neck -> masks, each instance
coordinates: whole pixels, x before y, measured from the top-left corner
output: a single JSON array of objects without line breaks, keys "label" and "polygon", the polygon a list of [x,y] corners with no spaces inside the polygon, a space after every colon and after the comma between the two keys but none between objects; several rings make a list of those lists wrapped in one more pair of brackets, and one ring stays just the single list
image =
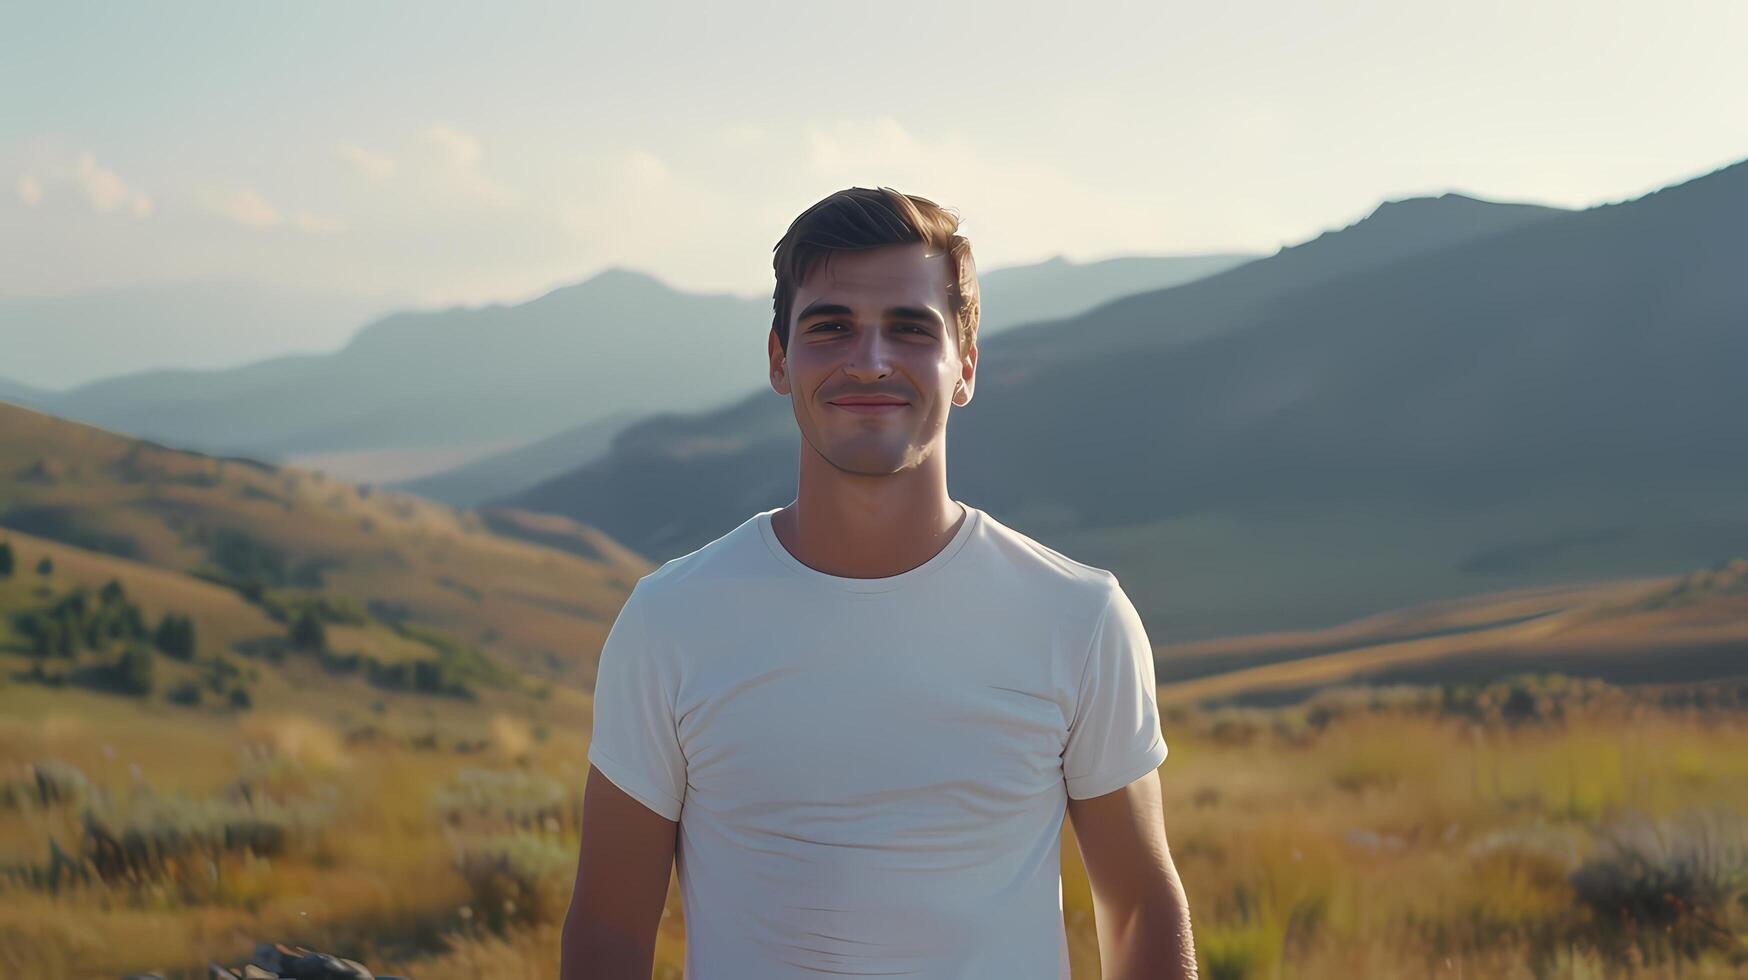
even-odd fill
[{"label": "neck", "polygon": [[823,573],[852,578],[882,578],[900,574],[927,562],[949,542],[969,515],[948,493],[942,456],[937,453],[916,466],[893,474],[867,475],[843,472],[821,458],[803,441],[797,498],[771,517],[772,527],[782,545],[799,561]]}]

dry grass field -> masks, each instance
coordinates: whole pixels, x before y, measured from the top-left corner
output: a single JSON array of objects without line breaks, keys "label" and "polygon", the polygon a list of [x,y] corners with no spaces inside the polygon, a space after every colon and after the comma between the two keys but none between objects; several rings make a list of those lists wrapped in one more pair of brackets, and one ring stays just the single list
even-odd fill
[{"label": "dry grass field", "polygon": [[[1191,900],[1204,977],[1408,977],[1741,976],[1748,926],[1748,686],[1627,690],[1595,682],[1477,688],[1465,696],[1436,688],[1335,689],[1294,708],[1168,708],[1164,723],[1173,751],[1162,771],[1169,839]],[[14,870],[0,910],[0,971],[9,976],[117,978],[132,970],[192,971],[210,959],[236,963],[263,938],[329,949],[411,977],[553,977],[574,861],[586,748],[587,704],[572,702],[534,720],[482,704],[440,711],[409,696],[378,711],[337,706],[316,691],[236,718],[70,690],[49,701],[22,684],[0,690],[0,767],[9,790],[0,821],[0,863]],[[1065,914],[1078,977],[1098,977],[1092,902],[1068,829],[1064,831]],[[92,811],[109,834],[127,828],[156,845],[135,866],[98,873],[97,837],[79,814]],[[673,891],[660,939],[657,976],[678,977],[684,946],[683,912]],[[226,847],[211,825],[248,818],[283,830],[260,849]],[[56,851],[66,856],[57,883],[46,877]]]}]

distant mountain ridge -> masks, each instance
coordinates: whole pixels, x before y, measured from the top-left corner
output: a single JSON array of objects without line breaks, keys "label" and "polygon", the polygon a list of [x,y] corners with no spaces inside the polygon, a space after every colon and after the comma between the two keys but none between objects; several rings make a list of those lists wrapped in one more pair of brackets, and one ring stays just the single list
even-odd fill
[{"label": "distant mountain ridge", "polygon": [[[1257,260],[1185,284],[1121,298],[1067,320],[1028,322],[987,345],[979,366],[979,400],[989,388],[1025,383],[1044,367],[1118,349],[1185,343],[1226,328],[1264,307],[1272,298],[1324,279],[1365,272],[1402,255],[1434,250],[1475,235],[1483,237],[1563,212],[1529,205],[1499,205],[1447,194],[1422,206],[1404,201],[1380,206],[1365,220]],[[613,456],[507,499],[521,506],[570,514],[586,508],[644,554],[657,555],[675,547],[685,550],[705,542],[710,529],[733,521],[735,512],[716,504],[664,496],[662,475],[636,469],[646,464],[662,470],[667,460],[692,454],[669,447],[703,432],[718,441],[719,451],[707,454],[703,468],[744,451],[758,458],[733,460],[732,467],[746,469],[760,485],[745,490],[746,499],[785,501],[793,495],[796,435],[788,401],[765,389],[710,413],[671,411],[652,416],[619,433]],[[955,440],[955,471],[966,455],[983,452],[982,446]],[[967,425],[987,412],[976,402],[962,417]],[[1428,219],[1418,230],[1399,218],[1413,213]],[[682,482],[718,475],[677,472],[671,475]],[[686,513],[677,523],[653,511]],[[670,537],[650,536],[655,527],[669,528]],[[633,465],[616,470],[616,457]]]},{"label": "distant mountain ridge", "polygon": [[[1106,304],[1080,317],[1015,329],[982,351],[977,399],[954,420],[951,481],[955,493],[1081,559],[1114,569],[1180,638],[1325,624],[1393,605],[1584,575],[1672,573],[1748,551],[1747,450],[1748,387],[1738,381],[1748,357],[1748,281],[1740,277],[1735,215],[1748,212],[1748,166],[1738,164],[1631,201],[1576,212],[1480,202],[1459,195],[1384,205],[1355,225],[1195,282]],[[793,498],[797,441],[787,400],[765,392],[713,413],[653,416],[622,433],[606,457],[509,500],[526,508],[582,515],[654,561],[695,548],[755,510]],[[1462,567],[1477,550],[1556,537],[1574,543],[1485,573]]]},{"label": "distant mountain ridge", "polygon": [[[392,313],[364,326],[342,349],[326,354],[285,355],[227,370],[161,370],[106,379],[37,400],[46,411],[196,449],[282,460],[293,456],[343,454],[351,462],[378,450],[434,449],[450,457],[498,453],[504,444],[529,443],[631,412],[709,408],[745,394],[762,377],[770,310],[769,298],[684,292],[636,269],[613,267],[524,303]],[[987,321],[992,331],[1001,329],[1002,297],[1012,290],[1022,304],[1047,293],[1046,313],[1109,299],[1109,290],[1177,282],[1246,260],[1244,256],[1125,258],[1082,265],[1058,262],[991,271],[987,298],[998,311]],[[529,485],[581,460],[539,465],[537,454],[499,459],[509,469],[484,492],[501,493]],[[1048,291],[1029,285],[1035,277],[1050,284]]]},{"label": "distant mountain ridge", "polygon": [[43,390],[6,378],[0,377],[0,400],[7,401],[22,405],[29,405],[45,398],[49,393]]},{"label": "distant mountain ridge", "polygon": [[7,353],[1,366],[12,379],[54,393],[116,375],[173,367],[211,371],[286,353],[333,350],[368,317],[405,303],[403,298],[386,294],[302,289],[223,279],[122,286],[56,296],[0,298],[0,350]]},{"label": "distant mountain ridge", "polygon": [[[74,389],[49,404],[57,414],[124,429],[180,445],[269,456],[297,452],[501,442],[507,438],[531,438],[590,418],[597,405],[639,404],[650,399],[647,364],[669,361],[672,389],[662,396],[703,407],[725,389],[723,364],[751,363],[761,302],[731,296],[680,293],[641,273],[611,268],[581,283],[557,289],[530,303],[391,314],[365,327],[346,347],[330,355],[282,357],[222,372],[165,371],[114,379]],[[663,357],[671,347],[692,352],[683,362]]]},{"label": "distant mountain ridge", "polygon": [[[1031,319],[1081,312],[1130,292],[1189,281],[1248,262],[1251,256],[1226,254],[1205,256],[1125,257],[1075,264],[1059,256],[1040,264],[999,268],[980,275],[982,315],[979,331],[981,338],[1002,334]],[[613,407],[609,413],[519,448],[493,454],[429,476],[396,481],[390,485],[458,506],[470,506],[529,487],[600,456],[619,429],[653,410],[676,408],[675,404],[626,404]],[[764,372],[764,343],[761,335],[753,348],[759,366],[738,379],[723,372],[723,385],[735,387],[732,394],[716,399],[711,408],[760,388]],[[386,323],[372,330],[387,330]]]}]

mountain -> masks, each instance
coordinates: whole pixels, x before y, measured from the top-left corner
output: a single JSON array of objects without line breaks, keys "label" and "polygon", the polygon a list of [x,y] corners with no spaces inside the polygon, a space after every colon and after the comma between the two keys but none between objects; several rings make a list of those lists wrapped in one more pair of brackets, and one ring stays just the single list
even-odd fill
[{"label": "mountain", "polygon": [[[1748,358],[1748,283],[1738,273],[1736,215],[1748,208],[1748,166],[1739,164],[1635,200],[1576,212],[1482,202],[1456,195],[1386,204],[1355,225],[1193,283],[1109,303],[1078,317],[1017,328],[983,351],[977,397],[953,422],[951,479],[954,493],[1072,556],[1116,571],[1160,635],[1179,641],[1332,623],[1429,599],[1574,579],[1672,573],[1748,551],[1747,444],[1748,390],[1738,378]],[[787,400],[766,392],[708,414],[663,413],[621,432],[608,456],[509,500],[519,507],[579,515],[655,561],[696,548],[750,513],[793,498],[797,441]]]},{"label": "mountain", "polygon": [[[1500,205],[1449,193],[1439,198],[1383,204],[1363,221],[1278,253],[1184,285],[1119,298],[1073,318],[1029,322],[1006,332],[998,343],[980,344],[979,400],[987,389],[1023,381],[1035,363],[1078,358],[1117,346],[1158,346],[1232,328],[1275,297],[1312,283],[1377,268],[1402,255],[1419,253],[1541,220],[1563,212],[1529,205]],[[613,455],[506,499],[533,509],[569,513],[585,508],[646,555],[685,553],[713,537],[713,530],[732,525],[741,506],[668,483],[723,479],[712,467],[725,466],[755,482],[740,495],[775,507],[793,497],[797,438],[788,401],[764,388],[730,405],[702,413],[664,412],[641,421],[615,439]],[[962,471],[963,454],[976,449],[955,440],[955,475]],[[1062,399],[1045,397],[1058,411]],[[962,414],[966,424],[981,411]],[[700,454],[700,438],[712,448]]]},{"label": "mountain", "polygon": [[980,303],[979,337],[993,336],[1019,325],[1074,316],[1122,297],[1162,289],[1214,275],[1258,258],[1249,254],[1212,254],[1179,256],[1128,256],[1076,264],[1060,255],[1040,263],[1002,267],[979,273]]},{"label": "mountain", "polygon": [[14,378],[40,388],[63,389],[117,375],[166,368],[210,370],[230,367],[280,354],[330,350],[341,346],[368,318],[403,302],[397,297],[341,292],[326,293],[238,281],[219,280],[139,285],[48,297],[0,297],[0,350],[6,350],[6,371]]},{"label": "mountain", "polygon": [[423,477],[391,483],[386,486],[458,507],[472,507],[492,499],[506,496],[555,476],[603,454],[618,431],[643,415],[638,412],[625,411],[575,427],[530,444]]},{"label": "mountain", "polygon": [[40,401],[48,396],[49,392],[6,378],[0,377],[0,401],[6,401],[21,405],[27,405]]},{"label": "mountain", "polygon": [[1312,285],[1365,274],[1409,256],[1426,254],[1538,223],[1568,212],[1545,206],[1484,201],[1454,192],[1437,196],[1383,202],[1361,221],[1325,232],[1304,243],[1283,248],[1265,261],[1250,262],[1177,288],[1131,295],[1096,311],[1096,321],[1082,315],[1073,329],[1059,329],[1061,321],[1037,322],[1008,339],[1010,349],[1024,348],[1041,356],[1083,356],[1093,349],[1125,349],[1138,345],[1168,345],[1195,340],[1255,320],[1278,297]]},{"label": "mountain", "polygon": [[[981,274],[981,338],[1001,333],[1035,319],[1076,314],[1138,290],[1162,288],[1232,268],[1252,258],[1243,254],[1200,256],[1126,257],[1076,264],[1059,256],[1042,263],[1000,268]],[[652,389],[648,399],[630,401],[602,415],[529,445],[476,458],[434,474],[394,480],[390,485],[460,507],[523,490],[585,463],[605,452],[613,435],[628,422],[658,408],[686,407],[668,402],[668,386]],[[713,380],[717,391],[734,378],[732,394],[711,398],[711,406],[760,387],[759,379],[765,374],[762,335],[736,355],[744,363],[749,348],[757,353],[757,367],[743,376],[721,371]],[[372,471],[406,463],[403,454],[388,459],[379,454],[376,459],[325,460],[321,468],[370,480]],[[762,312],[766,324],[770,313]]]},{"label": "mountain", "polygon": [[367,325],[343,349],[329,354],[284,356],[221,372],[159,371],[96,382],[65,393],[46,406],[58,414],[193,448],[279,459],[288,454],[386,448],[501,446],[508,440],[530,441],[616,411],[665,403],[706,405],[744,387],[744,379],[763,359],[760,333],[767,301],[676,292],[650,276],[622,269],[611,269],[523,304],[395,313]]}]

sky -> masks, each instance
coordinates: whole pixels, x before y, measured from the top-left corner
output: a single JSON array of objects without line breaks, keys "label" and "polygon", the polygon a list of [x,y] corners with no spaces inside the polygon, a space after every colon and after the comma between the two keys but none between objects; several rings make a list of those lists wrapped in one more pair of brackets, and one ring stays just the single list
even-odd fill
[{"label": "sky", "polygon": [[1067,257],[1275,250],[1361,218],[1381,201],[1444,192],[1577,207],[1628,199],[1747,157],[1748,4],[1563,0],[1443,2],[1011,3],[464,4],[371,2],[105,4],[0,0],[0,298],[78,293],[129,285],[225,279],[307,291],[393,297],[421,306],[520,301],[614,265],[642,269],[681,289],[770,295],[772,247],[798,212],[840,187],[889,185],[958,210],[982,268]]}]

